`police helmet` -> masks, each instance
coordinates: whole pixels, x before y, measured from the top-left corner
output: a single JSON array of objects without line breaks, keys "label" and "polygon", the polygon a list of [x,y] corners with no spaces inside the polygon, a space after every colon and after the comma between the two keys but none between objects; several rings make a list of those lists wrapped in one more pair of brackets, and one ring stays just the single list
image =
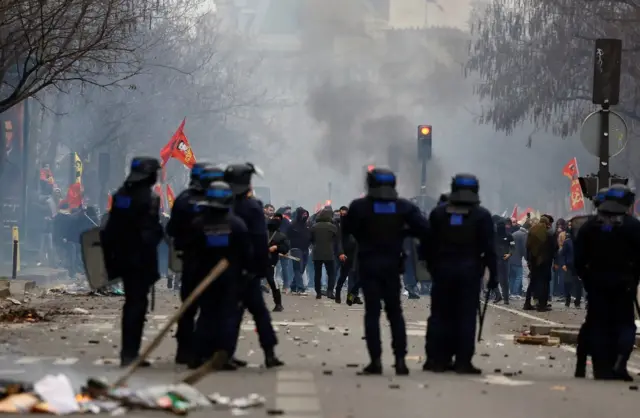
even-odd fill
[{"label": "police helmet", "polygon": [[396,176],[391,170],[384,168],[375,168],[368,172],[366,177],[367,195],[372,198],[386,200],[394,200],[399,197],[395,188],[396,184]]},{"label": "police helmet", "polygon": [[200,174],[196,183],[202,190],[207,190],[213,182],[219,182],[224,180],[224,171],[222,168],[214,166],[209,166],[204,168]]},{"label": "police helmet", "polygon": [[613,214],[624,214],[628,212],[630,208],[634,203],[635,199],[635,194],[626,186],[622,184],[611,185],[604,195],[604,200],[598,205],[598,212]]},{"label": "police helmet", "polygon": [[224,173],[224,181],[228,183],[235,195],[242,195],[248,193],[251,188],[251,179],[254,173],[255,174],[261,175],[260,171],[251,163],[246,163],[242,164],[232,164],[227,167]]},{"label": "police helmet", "polygon": [[453,177],[451,185],[451,192],[449,196],[449,201],[457,203],[468,204],[480,204],[479,193],[479,182],[476,176],[469,174],[458,174]]},{"label": "police helmet", "polygon": [[131,167],[130,172],[126,180],[129,183],[134,183],[146,180],[153,180],[154,184],[157,179],[158,172],[161,168],[159,160],[152,157],[134,157],[131,162]]},{"label": "police helmet", "polygon": [[205,169],[209,167],[211,167],[211,163],[207,162],[196,162],[191,169],[190,176],[190,186],[196,186],[198,185],[200,176]]},{"label": "police helmet", "polygon": [[205,193],[205,198],[201,205],[215,209],[224,210],[229,210],[233,204],[233,193],[230,185],[222,181],[215,181],[210,184]]},{"label": "police helmet", "polygon": [[607,193],[608,189],[609,188],[603,188],[598,191],[597,195],[593,198],[593,202],[595,207],[598,208],[600,204],[604,201],[606,193]]}]

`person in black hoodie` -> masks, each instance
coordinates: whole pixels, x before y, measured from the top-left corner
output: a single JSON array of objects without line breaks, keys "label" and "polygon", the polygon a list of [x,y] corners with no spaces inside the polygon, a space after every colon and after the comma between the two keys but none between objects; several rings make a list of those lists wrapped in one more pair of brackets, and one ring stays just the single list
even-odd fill
[{"label": "person in black hoodie", "polygon": [[316,299],[322,299],[321,286],[322,267],[325,267],[328,278],[328,287],[327,297],[331,299],[336,298],[333,294],[333,289],[335,285],[335,257],[336,251],[339,256],[340,261],[345,262],[346,258],[342,250],[342,246],[340,241],[338,228],[333,222],[333,215],[332,210],[326,208],[316,217],[316,223],[311,228],[311,241],[313,245],[314,280],[316,295]]},{"label": "person in black hoodie", "polygon": [[279,260],[279,256],[288,253],[290,249],[289,241],[284,233],[279,231],[282,221],[282,214],[276,214],[268,221],[267,225],[269,240],[269,266],[266,279],[272,291],[275,305],[273,312],[279,312],[283,311],[281,292],[275,282],[275,267]]},{"label": "person in black hoodie", "polygon": [[349,282],[348,295],[353,295],[351,299],[348,299],[353,303],[362,304],[362,300],[358,296],[360,283],[351,279],[354,275],[357,243],[352,235],[342,233],[342,219],[348,212],[348,208],[344,206],[340,208],[340,220],[338,223],[340,240],[345,256],[344,261],[340,267],[340,272],[335,291],[335,300],[339,305],[341,302],[341,294],[342,288],[347,278],[349,278]]},{"label": "person in black hoodie", "polygon": [[294,218],[288,228],[286,234],[291,246],[291,254],[301,260],[299,261],[292,260],[294,276],[291,286],[291,291],[295,293],[305,294],[306,289],[303,278],[304,273],[308,262],[309,250],[311,243],[311,233],[308,224],[309,216],[309,212],[302,207],[297,207]]},{"label": "person in black hoodie", "polygon": [[505,220],[501,218],[496,224],[496,233],[495,237],[496,241],[496,251],[498,258],[497,262],[498,270],[498,281],[502,292],[502,296],[496,288],[496,291],[494,303],[499,303],[502,299],[506,305],[509,305],[509,259],[511,256],[515,247],[515,243],[512,235],[507,231]]}]

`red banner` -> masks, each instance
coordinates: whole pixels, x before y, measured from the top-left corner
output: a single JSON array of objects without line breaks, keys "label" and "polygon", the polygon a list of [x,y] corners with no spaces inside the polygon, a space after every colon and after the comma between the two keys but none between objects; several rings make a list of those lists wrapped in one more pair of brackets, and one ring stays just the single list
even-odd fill
[{"label": "red banner", "polygon": [[576,211],[583,210],[585,206],[584,199],[581,187],[577,178],[572,180],[570,190],[570,207],[571,211]]},{"label": "red banner", "polygon": [[166,145],[161,149],[160,154],[162,165],[164,166],[170,158],[176,159],[188,168],[192,168],[196,161],[196,159],[191,146],[184,132],[184,127],[186,122],[186,118],[184,118],[178,129]]},{"label": "red banner", "polygon": [[579,171],[578,167],[577,158],[574,158],[567,163],[563,169],[562,174],[567,177],[571,180],[570,189],[570,211],[578,211],[583,210],[585,206],[583,193],[578,180],[579,175]]}]

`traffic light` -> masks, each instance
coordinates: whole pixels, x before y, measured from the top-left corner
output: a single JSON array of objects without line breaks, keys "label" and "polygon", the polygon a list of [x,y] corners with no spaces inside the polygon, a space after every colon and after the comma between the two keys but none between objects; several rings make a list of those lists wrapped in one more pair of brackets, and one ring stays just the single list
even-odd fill
[{"label": "traffic light", "polygon": [[432,125],[418,125],[418,155],[421,160],[430,160],[432,156]]}]

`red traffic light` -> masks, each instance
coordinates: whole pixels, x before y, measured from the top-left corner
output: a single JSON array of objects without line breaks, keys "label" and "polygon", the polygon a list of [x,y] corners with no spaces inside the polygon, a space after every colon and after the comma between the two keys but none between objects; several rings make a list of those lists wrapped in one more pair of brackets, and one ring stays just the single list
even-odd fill
[{"label": "red traffic light", "polygon": [[420,126],[419,129],[420,134],[425,136],[430,134],[431,132],[431,126]]}]

